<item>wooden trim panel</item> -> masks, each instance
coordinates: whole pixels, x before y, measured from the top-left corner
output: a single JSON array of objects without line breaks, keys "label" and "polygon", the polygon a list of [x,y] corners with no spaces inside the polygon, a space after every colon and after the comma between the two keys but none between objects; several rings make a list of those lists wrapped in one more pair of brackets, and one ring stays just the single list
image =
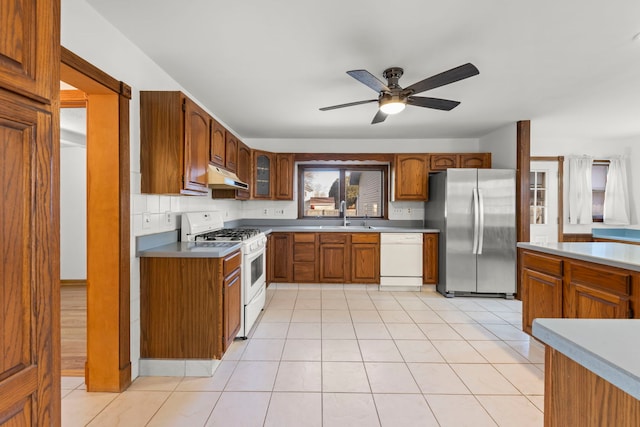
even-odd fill
[{"label": "wooden trim panel", "polygon": [[[530,167],[530,120],[517,121],[516,150],[517,154],[516,165],[516,240],[519,242],[529,242],[530,238],[530,220],[529,197],[530,177],[529,179]],[[516,298],[521,299],[522,284],[520,275],[517,275],[517,281]],[[517,266],[518,272],[520,267]]]},{"label": "wooden trim panel", "polygon": [[375,161],[392,163],[394,158],[394,153],[294,153],[294,162],[311,161]]},{"label": "wooden trim panel", "polygon": [[87,365],[85,379],[89,391],[122,391],[131,383],[130,342],[130,166],[129,139],[129,104],[131,89],[128,85],[115,79],[66,49],[62,48],[60,79],[76,87],[87,95],[87,167],[92,173],[87,185],[88,193],[87,219],[91,232],[87,237],[88,288],[87,295]]},{"label": "wooden trim panel", "polygon": [[556,350],[547,346],[545,352],[545,378],[544,423],[545,427],[562,427],[571,426],[594,427],[606,426],[627,427],[636,427],[640,425],[640,401],[633,397]]}]

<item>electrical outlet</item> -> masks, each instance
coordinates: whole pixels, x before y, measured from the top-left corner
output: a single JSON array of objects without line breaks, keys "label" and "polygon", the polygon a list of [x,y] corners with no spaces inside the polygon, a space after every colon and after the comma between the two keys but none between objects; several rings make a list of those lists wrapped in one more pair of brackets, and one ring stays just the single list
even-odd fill
[{"label": "electrical outlet", "polygon": [[406,211],[406,215],[409,216],[411,215],[412,210],[411,208],[407,208]]},{"label": "electrical outlet", "polygon": [[284,215],[284,209],[277,209],[273,212],[277,215]]},{"label": "electrical outlet", "polygon": [[148,212],[144,212],[142,215],[142,228],[145,229],[150,229],[151,227],[151,214]]},{"label": "electrical outlet", "polygon": [[169,226],[173,224],[173,220],[172,215],[170,211],[166,211],[165,214],[165,225],[167,225]]},{"label": "electrical outlet", "polygon": [[394,214],[401,215],[402,213],[402,208],[394,208],[393,211]]},{"label": "electrical outlet", "polygon": [[263,210],[263,215],[268,215],[268,210],[269,209],[265,208]]}]

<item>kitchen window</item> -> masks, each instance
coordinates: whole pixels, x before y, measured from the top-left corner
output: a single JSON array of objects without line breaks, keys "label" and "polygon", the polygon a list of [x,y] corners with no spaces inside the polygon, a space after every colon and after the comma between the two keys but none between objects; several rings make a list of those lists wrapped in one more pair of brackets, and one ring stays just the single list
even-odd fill
[{"label": "kitchen window", "polygon": [[374,218],[385,218],[387,210],[388,165],[333,165],[299,164],[299,179],[298,183],[299,195],[299,218],[342,218],[344,213],[340,211],[340,204],[341,200],[346,200],[346,213],[347,217]]},{"label": "kitchen window", "polygon": [[592,169],[592,218],[593,222],[603,222],[605,191],[609,166],[609,161],[599,161],[597,160],[593,162]]},{"label": "kitchen window", "polygon": [[547,172],[543,171],[530,171],[530,224],[547,224]]}]

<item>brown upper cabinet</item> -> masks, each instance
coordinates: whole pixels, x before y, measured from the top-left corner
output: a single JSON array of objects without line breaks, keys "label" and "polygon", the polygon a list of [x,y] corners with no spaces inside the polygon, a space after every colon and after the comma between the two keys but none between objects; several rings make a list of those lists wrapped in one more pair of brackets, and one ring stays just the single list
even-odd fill
[{"label": "brown upper cabinet", "polygon": [[273,153],[257,150],[253,150],[253,185],[250,185],[253,199],[271,199],[273,194]]},{"label": "brown upper cabinet", "polygon": [[464,153],[459,155],[459,168],[491,168],[491,153]]},{"label": "brown upper cabinet", "polygon": [[275,157],[276,161],[276,172],[274,181],[275,187],[275,199],[282,200],[293,200],[293,184],[294,178],[293,174],[294,168],[294,158],[293,154],[276,153]]},{"label": "brown upper cabinet", "polygon": [[226,130],[225,135],[225,158],[224,167],[228,170],[234,173],[237,171],[237,160],[238,144],[238,140],[233,134]]},{"label": "brown upper cabinet", "polygon": [[253,181],[250,186],[252,193],[252,198],[257,199],[284,200],[293,200],[294,162],[294,155],[287,153],[275,153],[257,150],[253,150]]},{"label": "brown upper cabinet", "polygon": [[429,168],[431,172],[443,171],[449,168],[491,168],[491,153],[432,153],[430,156],[430,163]]},{"label": "brown upper cabinet", "polygon": [[421,201],[427,201],[428,197],[428,184],[429,158],[429,154],[397,154],[395,157],[395,195],[394,200]]},{"label": "brown upper cabinet", "polygon": [[[250,148],[240,140],[238,140],[237,159],[237,168],[236,173],[240,181],[250,184],[251,176],[251,165],[252,157]],[[236,192],[236,199],[245,200],[249,199],[251,194],[249,190],[244,190],[238,189]]]},{"label": "brown upper cabinet", "polygon": [[141,189],[143,193],[199,195],[207,194],[207,173],[211,127],[209,115],[181,92],[149,91],[140,91],[141,137]]},{"label": "brown upper cabinet", "polygon": [[211,121],[211,139],[210,146],[209,161],[214,164],[225,168],[225,162],[226,158],[225,154],[226,150],[226,144],[225,137],[226,129],[219,123],[213,119]]}]

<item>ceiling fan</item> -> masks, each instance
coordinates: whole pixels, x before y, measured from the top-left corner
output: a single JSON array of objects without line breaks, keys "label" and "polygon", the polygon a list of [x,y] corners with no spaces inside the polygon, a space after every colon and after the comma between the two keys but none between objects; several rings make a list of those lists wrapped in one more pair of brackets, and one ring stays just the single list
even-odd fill
[{"label": "ceiling fan", "polygon": [[367,70],[352,70],[346,72],[352,77],[379,93],[379,98],[319,108],[324,111],[374,102],[378,102],[379,109],[370,124],[376,124],[384,121],[388,115],[398,113],[404,109],[406,105],[410,105],[448,111],[456,107],[461,102],[438,98],[414,96],[419,93],[471,77],[479,74],[479,70],[472,63],[467,63],[415,83],[403,89],[398,82],[403,73],[403,69],[398,67],[387,68],[383,74],[388,83],[386,85]]}]

